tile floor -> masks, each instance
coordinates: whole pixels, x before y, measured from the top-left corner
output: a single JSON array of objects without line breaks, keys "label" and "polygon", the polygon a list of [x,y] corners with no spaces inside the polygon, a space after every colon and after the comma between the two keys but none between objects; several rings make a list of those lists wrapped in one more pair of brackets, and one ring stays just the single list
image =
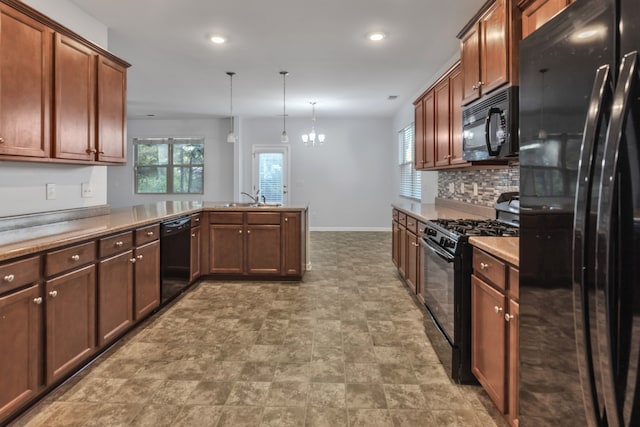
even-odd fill
[{"label": "tile floor", "polygon": [[17,420],[14,426],[329,426],[449,426],[482,427],[506,425],[480,387],[451,384],[428,341],[423,328],[424,311],[404,286],[390,260],[390,232],[315,232],[311,234],[311,269],[300,283],[202,281],[175,304],[159,312],[79,374],[57,389]]}]

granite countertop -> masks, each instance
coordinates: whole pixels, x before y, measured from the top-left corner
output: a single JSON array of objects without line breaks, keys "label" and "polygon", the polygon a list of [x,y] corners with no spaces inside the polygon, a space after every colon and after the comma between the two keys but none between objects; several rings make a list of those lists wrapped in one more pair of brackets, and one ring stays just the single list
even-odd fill
[{"label": "granite countertop", "polygon": [[470,244],[515,266],[519,266],[519,237],[500,237],[478,236],[472,236],[468,238]]},{"label": "granite countertop", "polygon": [[0,232],[0,261],[40,252],[49,249],[75,243],[134,228],[156,223],[163,220],[182,215],[186,215],[210,210],[261,211],[270,210],[285,211],[298,210],[303,211],[309,208],[307,203],[296,203],[279,206],[250,207],[244,206],[224,207],[225,202],[170,201],[151,204],[112,209],[108,214],[72,220],[21,228]]},{"label": "granite countertop", "polygon": [[435,204],[425,204],[405,202],[392,203],[392,207],[412,216],[416,217],[420,220],[425,221],[436,219],[495,219],[495,209],[489,207],[472,205],[461,202],[456,202],[444,199],[436,199]]}]

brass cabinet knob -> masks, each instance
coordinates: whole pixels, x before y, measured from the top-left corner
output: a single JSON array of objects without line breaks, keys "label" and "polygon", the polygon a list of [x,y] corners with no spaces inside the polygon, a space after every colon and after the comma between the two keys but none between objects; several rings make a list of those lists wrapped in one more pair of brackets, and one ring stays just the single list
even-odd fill
[{"label": "brass cabinet knob", "polygon": [[5,142],[5,139],[1,137],[0,138],[0,144]]},{"label": "brass cabinet knob", "polygon": [[195,237],[194,238],[197,236],[195,235],[197,234],[193,233],[192,232],[191,237]]},{"label": "brass cabinet knob", "polygon": [[288,218],[285,218],[284,221],[287,222],[288,222]]},{"label": "brass cabinet knob", "polygon": [[251,230],[247,230],[247,234],[250,234],[251,232]]},{"label": "brass cabinet knob", "polygon": [[123,246],[123,242],[121,241],[117,241],[116,243],[115,241],[115,246],[117,247],[121,247]]},{"label": "brass cabinet knob", "polygon": [[76,262],[80,260],[80,256],[77,254],[71,256],[71,260],[76,261]]},{"label": "brass cabinet knob", "polygon": [[238,230],[238,233],[241,234],[242,234],[242,230]]},{"label": "brass cabinet knob", "polygon": [[481,262],[480,264],[480,268],[483,270],[485,270],[489,268],[489,264],[488,264]]},{"label": "brass cabinet knob", "polygon": [[9,283],[13,282],[15,278],[14,274],[5,275],[3,280],[8,283]]},{"label": "brass cabinet knob", "polygon": [[130,258],[130,260],[128,260],[132,263],[135,263],[136,262],[136,258]]},{"label": "brass cabinet knob", "polygon": [[149,231],[145,234],[149,237],[150,237],[154,235],[154,232],[153,231]]},{"label": "brass cabinet knob", "polygon": [[37,305],[43,304],[42,303],[43,301],[42,297],[38,297],[34,298],[33,302]]},{"label": "brass cabinet knob", "polygon": [[136,256],[137,260],[142,260],[144,258],[142,254]]},{"label": "brass cabinet knob", "polygon": [[503,311],[503,308],[502,307],[494,306],[494,309],[495,313],[499,314],[499,313]]},{"label": "brass cabinet knob", "polygon": [[88,149],[86,150],[87,154],[94,154],[98,151],[95,149]]},{"label": "brass cabinet knob", "polygon": [[507,322],[508,322],[514,318],[515,316],[512,315],[508,313],[505,313],[504,317]]},{"label": "brass cabinet knob", "polygon": [[57,295],[58,294],[56,290],[52,290],[54,291],[50,291],[49,294],[50,297],[55,298]]}]

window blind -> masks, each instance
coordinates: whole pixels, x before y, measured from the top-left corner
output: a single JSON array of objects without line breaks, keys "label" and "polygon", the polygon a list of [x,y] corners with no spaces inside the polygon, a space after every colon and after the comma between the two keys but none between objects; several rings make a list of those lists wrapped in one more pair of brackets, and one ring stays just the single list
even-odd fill
[{"label": "window blind", "polygon": [[417,200],[421,199],[421,173],[414,169],[415,138],[414,129],[414,124],[412,123],[399,132],[399,157],[400,179],[400,196]]}]

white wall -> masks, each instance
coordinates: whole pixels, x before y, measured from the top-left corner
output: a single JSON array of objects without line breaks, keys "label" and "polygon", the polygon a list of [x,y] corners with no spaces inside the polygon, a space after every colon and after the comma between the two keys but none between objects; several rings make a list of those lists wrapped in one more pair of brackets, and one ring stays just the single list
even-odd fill
[{"label": "white wall", "polygon": [[[390,204],[394,198],[396,188],[392,177],[396,167],[393,161],[397,152],[391,119],[379,118],[351,118],[347,119],[325,118],[319,116],[317,122],[316,131],[327,134],[324,146],[311,148],[304,146],[300,138],[303,132],[310,132],[311,119],[288,119],[287,130],[290,139],[291,175],[290,202],[310,202],[310,226],[312,230],[388,230],[390,225]],[[267,119],[246,119],[242,120],[241,157],[243,166],[241,191],[251,191],[251,148],[252,144],[267,145],[279,144],[283,123],[275,117]]]},{"label": "white wall", "polygon": [[[23,162],[9,162],[1,161],[0,166],[0,217],[30,213],[64,209],[103,205],[107,201],[106,166],[97,166],[51,165],[47,164]],[[24,0],[24,2],[86,38],[107,47],[107,27],[80,10],[70,0]],[[55,200],[46,200],[45,183],[55,183],[57,188],[57,196]],[[90,183],[93,191],[93,198],[81,198],[81,185],[84,181]]]},{"label": "white wall", "polygon": [[[111,207],[117,207],[150,203],[169,199],[174,200],[189,200],[222,201],[233,200],[234,153],[234,145],[226,143],[228,120],[214,119],[179,120],[129,119],[127,123],[128,131],[127,166],[108,166],[108,202]],[[203,137],[205,141],[205,151],[204,194],[182,195],[140,195],[134,194],[134,170],[133,139],[144,137]]]}]

